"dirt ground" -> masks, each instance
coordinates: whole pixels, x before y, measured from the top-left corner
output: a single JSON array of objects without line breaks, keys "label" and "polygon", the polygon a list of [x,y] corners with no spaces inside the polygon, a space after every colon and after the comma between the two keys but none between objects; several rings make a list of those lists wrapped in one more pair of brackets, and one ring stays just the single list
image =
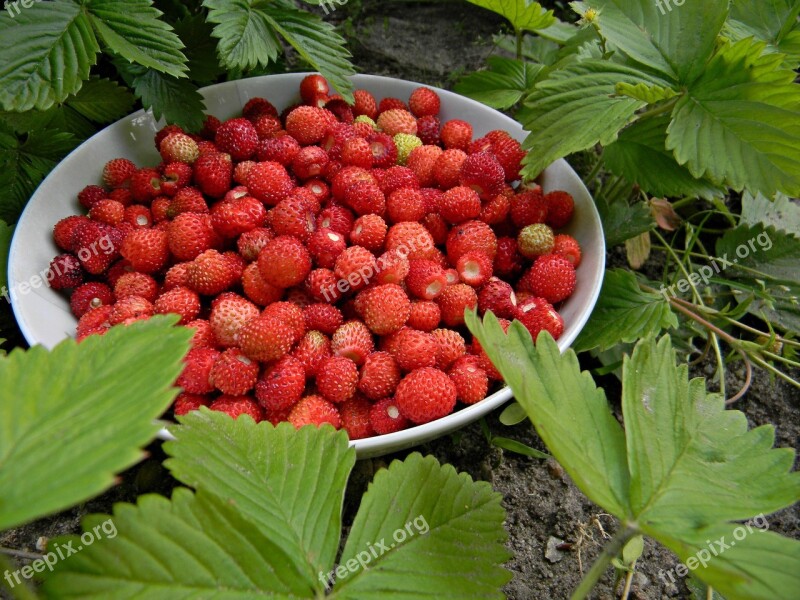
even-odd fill
[{"label": "dirt ground", "polygon": [[[490,484],[503,495],[507,513],[508,547],[515,554],[507,566],[515,575],[504,591],[511,600],[568,598],[602,546],[604,532],[613,533],[617,523],[585,498],[555,462],[524,457],[501,450],[489,444],[477,423],[454,434],[416,449]],[[460,74],[481,67],[492,46],[492,35],[500,29],[501,21],[464,2],[362,2],[353,0],[328,18],[344,23],[359,71],[414,80],[449,88]],[[110,512],[113,502],[130,501],[143,492],[169,493],[173,483],[159,463],[164,458],[157,443],[150,448],[151,458],[124,474],[121,485],[92,501],[58,515],[0,535],[0,545],[34,552],[37,538],[78,531],[81,516],[94,512]],[[763,372],[757,371],[751,390],[735,407],[745,412],[752,427],[770,422],[777,426],[776,446],[797,447],[800,436],[800,392],[785,383],[770,380]],[[650,600],[691,597],[685,583],[678,578],[676,584],[660,579],[657,573],[677,567],[678,558],[651,540],[646,541],[644,555],[639,559],[631,597]],[[345,519],[352,519],[361,495],[375,470],[406,453],[356,463],[345,504]],[[486,419],[491,433],[513,438],[545,451],[529,423],[509,428],[497,422],[497,412]],[[795,538],[800,537],[800,504],[768,517],[770,529]],[[613,572],[609,570],[593,597],[605,599],[620,596],[612,590]],[[619,383],[611,376],[600,380],[613,404],[618,400]],[[572,544],[572,551],[547,553],[548,541],[554,537]],[[738,389],[744,374],[736,371],[729,373],[729,389]],[[692,374],[710,376],[713,367],[700,365]],[[622,264],[620,251],[611,251],[609,264]]]}]

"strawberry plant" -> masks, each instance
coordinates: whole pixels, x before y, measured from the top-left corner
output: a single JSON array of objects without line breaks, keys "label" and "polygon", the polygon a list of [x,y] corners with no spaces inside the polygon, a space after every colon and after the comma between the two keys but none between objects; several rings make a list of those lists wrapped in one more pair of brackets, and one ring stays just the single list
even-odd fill
[{"label": "strawberry plant", "polygon": [[[770,425],[748,430],[745,416],[740,411],[726,410],[722,396],[707,392],[704,379],[689,379],[687,365],[678,366],[669,336],[641,340],[623,364],[621,405],[624,428],[616,419],[603,392],[586,372],[581,372],[574,350],[562,355],[550,335],[542,331],[534,344],[528,331],[519,323],[513,323],[505,333],[494,315],[488,315],[481,321],[474,312],[466,313],[467,323],[502,374],[545,444],[580,489],[594,502],[620,520],[620,527],[571,597],[576,600],[586,597],[627,543],[644,533],[665,545],[693,570],[694,575],[727,598],[776,598],[800,587],[800,576],[796,567],[800,557],[800,542],[766,531],[753,531],[742,537],[736,521],[752,519],[793,504],[800,498],[800,473],[791,471],[795,454],[791,449],[773,449],[774,429]],[[630,563],[630,547],[622,559]]]}]

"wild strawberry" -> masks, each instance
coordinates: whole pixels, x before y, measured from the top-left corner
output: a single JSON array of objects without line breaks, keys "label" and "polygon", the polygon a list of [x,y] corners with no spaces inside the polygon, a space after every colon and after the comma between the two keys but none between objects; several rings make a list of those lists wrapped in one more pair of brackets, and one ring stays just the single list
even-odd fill
[{"label": "wild strawberry", "polygon": [[546,222],[548,215],[548,206],[544,199],[541,188],[537,186],[531,189],[526,189],[512,196],[510,200],[511,205],[510,210],[511,216],[515,226],[520,229],[532,224]]},{"label": "wild strawberry", "polygon": [[438,246],[441,245],[441,246],[445,245],[449,233],[450,227],[443,217],[437,213],[429,213],[420,221],[430,234],[434,243]]},{"label": "wild strawberry", "polygon": [[124,208],[123,220],[137,228],[142,228],[146,229],[152,227],[153,223],[151,212],[148,207],[141,205],[132,205]]},{"label": "wild strawberry", "polygon": [[397,165],[389,168],[385,172],[382,179],[379,183],[382,190],[387,196],[396,190],[403,188],[411,188],[418,189],[420,186],[415,173],[410,169],[404,166]]},{"label": "wild strawberry", "polygon": [[258,317],[247,322],[239,331],[238,336],[240,347],[245,354],[252,359],[265,362],[279,359],[288,354],[295,340],[295,333],[289,325],[274,317]]},{"label": "wild strawberry", "polygon": [[456,404],[457,390],[454,383],[444,372],[432,367],[425,367],[416,370],[405,376],[398,386],[395,396],[395,400],[401,413],[411,421],[417,424],[423,424],[443,417],[451,413]]},{"label": "wild strawberry", "polygon": [[550,305],[550,303],[543,298],[535,296],[531,293],[526,291],[521,291],[518,296],[518,301],[516,309],[510,318],[516,318],[520,315],[528,312],[543,306]]},{"label": "wild strawberry", "polygon": [[545,302],[526,312],[519,311],[516,317],[528,330],[535,341],[539,333],[544,330],[549,332],[553,338],[557,340],[563,334],[564,328],[564,320],[551,304]]},{"label": "wild strawberry", "polygon": [[429,258],[431,249],[435,248],[432,236],[422,224],[414,222],[401,222],[393,225],[387,233],[385,247],[386,251],[397,250],[411,260]]},{"label": "wild strawberry", "polygon": [[411,304],[404,290],[398,284],[384,284],[371,289],[366,301],[363,313],[364,322],[371,331],[379,336],[393,333],[404,326],[410,314]]},{"label": "wild strawberry", "polygon": [[240,331],[244,325],[260,316],[260,311],[255,304],[236,294],[229,293],[214,300],[209,316],[209,321],[216,340],[224,347],[231,347],[238,344]]},{"label": "wild strawberry", "polygon": [[391,109],[380,113],[378,117],[377,122],[378,127],[386,134],[393,137],[399,133],[412,135],[416,135],[417,131],[417,125],[415,117],[409,112],[403,109]]},{"label": "wild strawberry", "polygon": [[63,250],[68,251],[72,251],[72,243],[75,229],[81,224],[89,220],[88,218],[82,215],[73,215],[60,220],[54,225],[53,234],[54,240],[57,246]]},{"label": "wild strawberry", "polygon": [[455,361],[466,353],[466,344],[464,339],[458,332],[451,329],[443,328],[432,330],[431,334],[437,343],[436,362],[436,366],[442,370],[447,370]]},{"label": "wild strawberry", "polygon": [[366,139],[371,135],[377,131],[377,123],[372,119],[365,115],[360,115],[355,118],[352,126],[356,136]]},{"label": "wild strawberry", "polygon": [[[133,270],[128,260],[120,259],[112,264],[105,272],[105,281],[113,288],[120,277],[126,273],[133,272]],[[165,285],[167,283],[165,279]]]},{"label": "wild strawberry", "polygon": [[315,99],[321,96],[327,96],[330,91],[327,80],[321,74],[312,74],[305,77],[301,82],[299,87],[300,95],[304,103],[308,104],[312,104]]},{"label": "wild strawberry", "polygon": [[131,192],[128,188],[116,188],[111,191],[108,195],[109,199],[115,200],[127,207],[134,203],[133,196]]},{"label": "wild strawberry", "polygon": [[333,335],[336,330],[343,324],[344,320],[341,311],[337,308],[329,304],[323,303],[314,303],[303,309],[303,313],[305,320],[305,324],[307,331],[316,330],[328,335]]},{"label": "wild strawberry", "polygon": [[296,286],[304,280],[311,270],[311,257],[308,251],[299,239],[291,236],[279,236],[268,242],[259,255],[258,264],[262,276],[266,282],[277,287],[286,288]]},{"label": "wild strawberry", "polygon": [[418,130],[417,135],[425,145],[438,146],[440,142],[440,120],[434,116],[424,116],[417,119]]},{"label": "wild strawberry", "polygon": [[481,209],[481,201],[478,193],[469,187],[461,186],[457,186],[446,191],[441,198],[439,205],[439,214],[447,221],[454,224],[462,223],[476,218],[480,215]]},{"label": "wild strawberry", "polygon": [[98,275],[104,272],[119,256],[119,248],[122,236],[119,230],[109,225],[89,220],[78,225],[73,231],[72,248],[83,268],[88,272],[94,275]]},{"label": "wild strawberry", "polygon": [[217,152],[209,152],[200,155],[193,165],[193,177],[195,183],[203,193],[214,198],[221,198],[231,187],[233,168],[229,155]]},{"label": "wild strawberry", "polygon": [[234,396],[224,395],[219,397],[209,405],[209,409],[215,411],[222,412],[234,419],[238,419],[241,415],[246,415],[250,417],[257,423],[262,421],[266,418],[263,410],[250,396]]},{"label": "wild strawberry", "polygon": [[129,272],[122,275],[116,282],[114,286],[114,297],[118,300],[130,296],[140,296],[151,302],[155,302],[159,292],[159,285],[153,277],[140,272]]},{"label": "wild strawberry", "polygon": [[104,305],[96,308],[90,308],[79,320],[76,329],[76,340],[79,342],[91,335],[97,334],[101,335],[111,328],[110,317],[112,310],[112,305]]},{"label": "wild strawberry", "polygon": [[353,112],[356,117],[363,115],[365,115],[373,120],[378,114],[377,103],[373,95],[369,92],[365,90],[356,90],[354,93],[354,99]]},{"label": "wild strawberry", "polygon": [[176,416],[182,416],[199,409],[202,406],[209,406],[211,400],[207,397],[202,395],[194,394],[181,393],[176,398],[173,404],[173,414]]},{"label": "wild strawberry", "polygon": [[374,132],[365,139],[369,144],[372,156],[373,166],[380,168],[388,168],[395,165],[397,162],[398,151],[393,137],[383,132]]},{"label": "wild strawberry", "polygon": [[407,428],[410,423],[401,413],[394,398],[386,398],[372,405],[370,412],[370,423],[374,431],[379,435],[383,435],[400,431]]},{"label": "wild strawberry", "polygon": [[511,182],[520,179],[521,164],[526,154],[520,143],[505,132],[490,132],[487,136],[491,141],[491,151],[497,159],[504,171],[506,181]]},{"label": "wild strawberry", "polygon": [[520,289],[526,290],[545,299],[552,304],[558,303],[571,295],[575,288],[576,281],[575,268],[566,258],[551,254],[538,257],[529,270],[520,281]]},{"label": "wild strawberry", "polygon": [[457,264],[459,258],[467,252],[477,251],[485,254],[493,260],[497,252],[497,239],[492,228],[480,221],[469,221],[456,226],[450,231],[446,244],[448,261],[452,264]]},{"label": "wild strawberry", "polygon": [[111,160],[104,165],[102,176],[104,185],[110,188],[119,188],[127,185],[132,175],[136,170],[136,165],[130,160],[123,158],[117,158]]},{"label": "wild strawberry", "polygon": [[299,142],[289,135],[282,135],[275,137],[261,140],[256,151],[256,157],[258,161],[265,162],[275,162],[280,164],[285,167],[290,165],[301,149]]},{"label": "wild strawberry", "polygon": [[210,377],[211,371],[216,360],[221,352],[211,348],[190,349],[184,360],[185,365],[181,374],[175,384],[186,392],[192,394],[207,394],[213,392],[214,388],[210,381]]},{"label": "wild strawberry", "polygon": [[290,194],[294,187],[292,180],[285,168],[277,162],[260,162],[251,167],[247,177],[247,187],[252,195],[266,204],[272,206],[276,205]]},{"label": "wild strawberry", "polygon": [[425,300],[432,300],[441,294],[447,284],[444,270],[441,266],[434,262],[429,260],[411,260],[409,266],[409,272],[406,278],[406,285],[410,293],[419,298]]},{"label": "wild strawberry", "polygon": [[406,165],[408,158],[413,151],[423,145],[422,141],[417,136],[403,133],[398,133],[393,138],[395,144],[398,152],[397,165]]},{"label": "wild strawberry", "polygon": [[212,115],[206,115],[202,128],[199,134],[204,140],[213,140],[215,135],[218,128],[221,124],[220,120]]},{"label": "wild strawberry", "polygon": [[350,241],[354,244],[365,248],[372,252],[377,252],[383,249],[387,231],[387,225],[383,218],[375,214],[367,214],[360,217],[354,222],[353,227],[350,233]]},{"label": "wild strawberry", "polygon": [[334,271],[337,277],[347,282],[352,290],[357,290],[366,287],[370,281],[376,274],[378,266],[374,255],[368,249],[358,246],[351,246],[342,252],[336,259]]},{"label": "wild strawberry", "polygon": [[274,239],[275,235],[271,229],[264,227],[257,227],[240,235],[237,241],[237,248],[240,255],[247,261],[255,261],[261,251],[267,244],[270,240]]},{"label": "wild strawberry", "polygon": [[483,204],[479,218],[482,221],[490,225],[498,225],[506,221],[510,213],[510,197],[505,193],[501,193],[496,195]]},{"label": "wild strawberry", "polygon": [[176,132],[168,135],[159,143],[159,151],[165,163],[180,162],[188,164],[192,164],[199,156],[199,150],[196,142],[191,137],[184,133],[180,132]]},{"label": "wild strawberry", "polygon": [[381,100],[378,107],[378,112],[379,114],[393,109],[408,110],[408,106],[401,99],[394,97],[386,97]]},{"label": "wild strawberry", "polygon": [[455,284],[445,288],[437,298],[436,301],[440,308],[442,315],[442,322],[448,327],[458,327],[464,324],[464,312],[468,309],[473,310],[477,307],[478,301],[477,295],[474,289],[468,285],[464,284]]},{"label": "wild strawberry", "polygon": [[154,142],[156,150],[158,150],[163,139],[169,135],[173,133],[185,133],[183,129],[179,126],[175,125],[167,125],[158,131],[157,131],[154,137]]},{"label": "wild strawberry", "polygon": [[334,355],[347,358],[359,366],[363,364],[367,356],[374,351],[374,342],[370,331],[364,323],[356,320],[352,320],[345,323],[336,330],[333,335],[331,341],[331,350]]},{"label": "wild strawberry", "polygon": [[161,175],[156,169],[139,169],[132,174],[130,181],[130,189],[135,201],[145,204],[149,204],[153,199],[161,193]]},{"label": "wild strawberry", "polygon": [[442,190],[446,190],[459,185],[461,168],[467,157],[465,152],[456,148],[451,148],[444,151],[437,160],[434,169],[434,173],[436,182]]},{"label": "wild strawberry", "polygon": [[305,194],[293,193],[279,202],[271,212],[271,224],[272,228],[278,236],[294,236],[303,242],[307,242],[316,229],[315,200],[307,198]]},{"label": "wild strawberry", "polygon": [[378,351],[368,355],[362,367],[358,386],[358,390],[372,400],[377,400],[393,394],[401,378],[401,371],[392,355],[387,352]]},{"label": "wild strawberry", "polygon": [[112,325],[127,323],[148,318],[154,314],[154,309],[153,304],[146,299],[139,296],[130,296],[118,300],[112,305],[112,309],[109,320]]},{"label": "wild strawberry", "polygon": [[295,138],[301,145],[306,146],[320,142],[324,136],[331,122],[324,109],[310,106],[299,106],[293,110],[287,115],[285,123],[285,128],[288,134]]},{"label": "wild strawberry", "polygon": [[400,368],[405,371],[410,371],[427,366],[434,366],[436,362],[437,343],[432,334],[409,328],[403,328],[393,336],[389,350]]},{"label": "wild strawberry", "polygon": [[108,195],[105,189],[96,185],[88,185],[79,192],[78,197],[79,202],[84,208],[89,209],[98,201],[108,198]]},{"label": "wild strawberry", "polygon": [[233,160],[238,161],[248,160],[255,153],[259,140],[257,131],[251,122],[245,118],[236,118],[225,121],[218,127],[215,137],[215,142],[220,151],[229,154]]},{"label": "wild strawberry", "polygon": [[323,397],[331,402],[339,404],[349,399],[356,393],[358,381],[358,370],[355,363],[349,359],[341,356],[333,356],[323,361],[319,367],[316,377],[316,385],[319,392]]},{"label": "wild strawberry", "polygon": [[376,283],[381,284],[388,284],[392,283],[399,284],[403,282],[409,271],[409,262],[404,251],[396,249],[385,251],[378,259],[378,271],[376,277]]},{"label": "wild strawberry", "polygon": [[[483,349],[477,337],[472,337],[471,354],[475,355],[478,359],[478,364],[486,373],[490,380],[497,381],[502,381],[503,377],[493,364],[486,353]],[[501,327],[504,332],[506,333],[511,323],[508,319],[498,319]]]},{"label": "wild strawberry", "polygon": [[497,252],[494,261],[494,274],[505,279],[516,279],[522,271],[524,266],[523,259],[518,250],[517,242],[514,238],[506,237],[502,237],[497,240]]},{"label": "wild strawberry", "polygon": [[154,229],[146,229],[141,228],[133,230],[125,237],[120,250],[123,257],[129,261],[132,268],[141,273],[153,273],[163,268],[169,259],[169,236],[167,232]]},{"label": "wild strawberry", "polygon": [[244,196],[230,200],[226,200],[216,203],[211,212],[212,227],[223,238],[231,239],[251,230],[264,225],[266,218],[266,210],[261,202],[250,196]]},{"label": "wild strawberry", "polygon": [[426,212],[425,200],[419,189],[411,188],[400,188],[389,195],[386,200],[386,213],[390,221],[397,223],[407,221],[415,222],[420,220],[425,216]]},{"label": "wild strawberry", "polygon": [[412,92],[409,99],[409,107],[414,116],[418,117],[429,116],[435,116],[439,113],[441,105],[441,101],[437,93],[430,89],[423,87],[419,87]]},{"label": "wild strawberry", "polygon": [[216,243],[218,237],[213,228],[210,216],[193,213],[182,213],[169,223],[167,233],[169,250],[176,259],[182,261],[192,260],[203,252],[212,248]]},{"label": "wild strawberry", "polygon": [[156,314],[178,314],[181,318],[179,324],[184,325],[194,320],[199,313],[201,306],[199,296],[191,289],[184,287],[177,287],[165,292],[158,296],[154,305]]},{"label": "wild strawberry", "polygon": [[343,403],[339,408],[342,424],[342,428],[346,430],[350,440],[361,439],[371,437],[375,433],[371,425],[370,418],[371,403],[361,395],[357,394]]},{"label": "wild strawberry", "polygon": [[214,296],[232,287],[240,280],[242,272],[237,270],[231,260],[226,256],[213,249],[204,252],[197,256],[190,264],[187,269],[187,286],[202,295]]},{"label": "wild strawberry", "polygon": [[559,234],[554,237],[553,253],[565,257],[576,269],[580,264],[582,255],[580,246],[576,239],[569,235],[565,234]]},{"label": "wild strawberry", "polygon": [[245,296],[254,303],[260,306],[265,306],[278,301],[283,297],[285,290],[267,283],[260,274],[257,263],[253,262],[244,269],[242,276],[242,285]]},{"label": "wild strawberry", "polygon": [[414,172],[421,186],[426,187],[434,185],[436,181],[435,176],[435,169],[436,163],[443,152],[440,147],[433,145],[420,145],[412,150],[405,162],[406,166]]},{"label": "wild strawberry", "polygon": [[375,179],[370,172],[360,167],[354,166],[344,166],[331,180],[332,184],[331,189],[332,196],[337,200],[341,202],[345,201],[347,196],[348,190],[355,184],[359,182],[368,182],[372,184],[376,184]]},{"label": "wild strawberry", "polygon": [[461,255],[456,264],[456,269],[461,281],[473,287],[479,287],[488,282],[492,275],[493,269],[493,262],[487,255],[477,251],[470,251]]},{"label": "wild strawberry", "polygon": [[[283,127],[278,117],[267,114],[263,114],[254,119],[250,119],[255,129],[259,139],[259,144],[256,150],[256,156],[258,156],[258,150],[261,146],[261,141],[278,137],[283,131]],[[260,158],[257,160],[264,160]]]},{"label": "wild strawberry", "polygon": [[196,319],[185,324],[185,326],[194,330],[193,337],[191,341],[191,348],[215,348],[219,345],[208,320],[202,319]]},{"label": "wild strawberry", "polygon": [[365,138],[355,137],[345,141],[342,146],[341,151],[341,160],[344,165],[350,165],[357,166],[364,169],[371,169],[373,165],[373,157],[372,148],[370,144]]},{"label": "wild strawberry", "polygon": [[488,200],[500,193],[504,189],[505,179],[505,174],[501,166],[493,155],[485,152],[480,152],[475,154],[471,154],[466,158],[461,167],[459,178],[461,186],[469,187],[477,192],[481,199]]},{"label": "wild strawberry", "polygon": [[341,426],[341,419],[338,409],[330,402],[318,395],[311,395],[303,398],[296,404],[289,414],[287,420],[298,429],[307,425],[313,425],[318,427],[324,424],[329,424],[338,430]]},{"label": "wild strawberry", "polygon": [[320,206],[330,198],[330,188],[324,180],[318,178],[314,178],[304,183],[303,187],[313,194]]},{"label": "wild strawberry", "polygon": [[556,229],[563,227],[568,224],[572,217],[574,210],[574,199],[570,194],[564,191],[552,191],[544,196],[544,200],[547,206],[547,224]]},{"label": "wild strawberry", "polygon": [[70,296],[70,307],[73,313],[77,318],[81,318],[85,313],[92,309],[113,304],[114,300],[114,296],[110,287],[102,283],[92,282],[78,286]]},{"label": "wild strawberry", "polygon": [[488,390],[488,377],[485,371],[479,367],[475,358],[464,356],[456,361],[447,373],[456,388],[458,400],[467,405],[475,404],[485,398]]},{"label": "wild strawberry", "polygon": [[274,105],[264,98],[260,97],[253,97],[246,102],[242,110],[242,114],[244,118],[252,122],[257,120],[262,117],[267,116],[273,118],[278,118],[278,112]]},{"label": "wild strawberry", "polygon": [[490,309],[497,316],[503,318],[513,318],[517,307],[517,299],[513,289],[510,284],[496,277],[492,277],[480,290],[478,294],[478,308],[481,315]]},{"label": "wild strawberry", "polygon": [[517,239],[517,243],[520,253],[527,258],[532,259],[545,254],[550,254],[554,248],[554,235],[552,229],[547,225],[540,223],[525,226],[519,233]]},{"label": "wild strawberry", "polygon": [[151,213],[154,223],[159,223],[166,220],[168,217],[167,212],[172,200],[166,196],[159,196],[154,198],[150,206]]},{"label": "wild strawberry", "polygon": [[[339,279],[331,269],[320,268],[311,271],[305,281],[305,288],[312,297],[319,302],[333,303],[340,299],[343,292],[342,290],[346,290],[343,284],[346,283]],[[338,286],[341,286],[341,291]]]},{"label": "wild strawberry", "polygon": [[300,340],[306,332],[305,318],[301,307],[288,301],[282,301],[273,303],[266,307],[261,314],[262,318],[273,318],[285,324],[291,329],[294,343]]},{"label": "wild strawberry", "polygon": [[248,393],[255,386],[259,371],[259,365],[248,358],[237,348],[229,348],[222,352],[215,361],[210,373],[209,380],[214,387],[225,394],[240,396]]},{"label": "wild strawberry", "polygon": [[464,151],[468,149],[469,145],[472,140],[473,130],[471,125],[465,121],[457,119],[446,121],[442,126],[440,135],[443,146],[448,149],[458,149]]},{"label": "wild strawberry", "polygon": [[286,356],[278,361],[269,365],[257,382],[255,388],[255,396],[259,403],[268,411],[281,411],[289,409],[299,401],[305,389],[306,381],[306,374],[303,364],[298,360],[290,356]]},{"label": "wild strawberry", "polygon": [[306,377],[315,377],[319,367],[324,360],[332,355],[330,339],[325,335],[319,331],[312,330],[307,332],[292,351],[291,355],[301,363],[305,371]]},{"label": "wild strawberry", "polygon": [[209,213],[209,208],[203,195],[197,188],[191,187],[184,187],[176,193],[169,205],[167,212],[167,216],[172,219],[183,213],[189,212],[201,214]]},{"label": "wild strawberry", "polygon": [[405,325],[411,328],[429,332],[435,329],[439,325],[441,317],[441,312],[437,304],[432,301],[420,300],[412,302],[409,317]]},{"label": "wild strawberry", "polygon": [[356,181],[348,187],[347,191],[344,198],[345,203],[358,215],[365,215],[372,214],[381,216],[384,214],[386,206],[386,199],[384,194],[378,186],[370,181]]},{"label": "wild strawberry", "polygon": [[305,180],[318,176],[323,173],[329,161],[328,154],[321,148],[317,146],[306,146],[300,150],[294,158],[291,165],[292,171],[297,178],[301,180]]}]

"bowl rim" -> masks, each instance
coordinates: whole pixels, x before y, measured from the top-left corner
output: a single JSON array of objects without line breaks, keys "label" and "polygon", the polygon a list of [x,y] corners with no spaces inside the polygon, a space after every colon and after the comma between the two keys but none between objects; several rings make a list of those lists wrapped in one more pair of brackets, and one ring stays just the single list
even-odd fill
[{"label": "bowl rim", "polygon": [[[494,410],[512,398],[513,394],[509,386],[504,386],[477,403],[460,409],[442,418],[393,433],[350,441],[350,446],[355,448],[359,459],[386,454],[415,446],[461,428]],[[594,201],[589,204],[590,219],[601,245],[597,275],[583,311],[577,320],[573,319],[569,333],[556,340],[561,353],[567,350],[588,321],[598,300],[605,272],[606,258],[606,245],[599,214]],[[507,122],[507,129],[521,129],[521,125],[511,117],[477,101],[445,89],[404,79],[371,74],[355,74],[349,78],[356,86],[385,84],[391,82],[427,87],[435,91],[442,99],[442,104],[446,106],[448,98],[456,98],[479,111],[492,111]],[[60,161],[35,190],[19,217],[18,224],[23,222],[43,184],[69,167],[69,159],[91,143],[97,135],[122,122],[135,120],[152,114],[150,110],[140,109],[104,127],[79,145]],[[202,96],[228,88],[236,89],[243,81],[250,85],[256,85],[261,82],[279,85],[283,79],[295,85],[304,77],[313,72],[299,72],[268,75],[213,84],[199,89]],[[17,235],[18,227],[12,239],[8,257],[7,280],[8,290],[14,289],[17,284],[12,267],[24,250],[23,245]],[[11,306],[17,325],[30,346],[41,344],[30,330],[27,321],[23,318],[15,296],[11,293]],[[580,177],[564,159],[558,159],[543,172],[544,176],[556,169],[564,170],[574,176],[577,186],[588,198],[593,199]],[[169,430],[171,422],[159,421],[163,426],[156,436],[164,441],[176,439]],[[157,120],[153,117],[154,121],[160,124],[164,122],[163,118]]]}]

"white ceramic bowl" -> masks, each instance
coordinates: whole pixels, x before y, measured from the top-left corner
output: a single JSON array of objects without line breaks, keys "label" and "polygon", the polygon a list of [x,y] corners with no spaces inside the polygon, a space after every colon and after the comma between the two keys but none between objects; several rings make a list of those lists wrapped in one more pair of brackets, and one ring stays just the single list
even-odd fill
[{"label": "white ceramic bowl", "polygon": [[[60,163],[41,184],[27,205],[16,228],[10,251],[8,280],[14,312],[21,331],[30,345],[40,344],[50,349],[68,336],[74,336],[76,321],[64,296],[46,286],[36,286],[37,278],[59,252],[52,239],[52,227],[61,218],[80,212],[76,194],[87,184],[100,182],[102,166],[111,158],[127,157],[139,165],[155,165],[161,160],[153,145],[154,134],[163,124],[144,111],[139,111],[114,123],[85,142]],[[599,294],[605,266],[605,247],[600,219],[593,200],[578,176],[564,160],[558,160],[543,173],[541,183],[546,191],[558,189],[568,191],[575,198],[576,216],[566,231],[578,239],[583,251],[583,261],[577,272],[577,290],[560,309],[567,328],[557,344],[563,351],[572,343],[588,319]],[[299,84],[305,74],[285,74],[259,77],[213,85],[202,90],[208,112],[223,120],[238,115],[246,102],[253,97],[266,97],[280,109],[297,101]],[[482,401],[436,421],[395,433],[351,442],[361,458],[381,455],[413,446],[456,430],[494,410],[511,398],[511,390],[503,388]],[[442,99],[442,120],[460,118],[472,123],[476,139],[494,129],[504,129],[521,142],[526,134],[514,120],[475,101],[447,91],[436,89]],[[367,89],[379,99],[391,96],[406,100],[419,83],[370,75],[358,75],[353,78],[356,87]],[[171,437],[165,428],[160,435],[165,439]]]}]

